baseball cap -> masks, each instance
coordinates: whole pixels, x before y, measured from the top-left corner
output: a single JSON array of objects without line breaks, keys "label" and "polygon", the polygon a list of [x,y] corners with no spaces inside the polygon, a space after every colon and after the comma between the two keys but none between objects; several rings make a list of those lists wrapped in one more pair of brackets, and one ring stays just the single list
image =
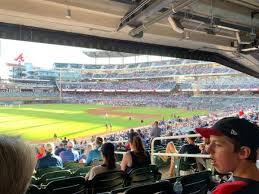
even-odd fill
[{"label": "baseball cap", "polygon": [[218,136],[226,136],[238,142],[242,146],[247,146],[251,148],[259,148],[259,128],[257,125],[250,122],[248,120],[235,117],[227,117],[222,119],[221,119],[214,124],[211,128],[197,128],[195,129],[197,133],[202,134],[200,135],[208,139],[211,135]]}]

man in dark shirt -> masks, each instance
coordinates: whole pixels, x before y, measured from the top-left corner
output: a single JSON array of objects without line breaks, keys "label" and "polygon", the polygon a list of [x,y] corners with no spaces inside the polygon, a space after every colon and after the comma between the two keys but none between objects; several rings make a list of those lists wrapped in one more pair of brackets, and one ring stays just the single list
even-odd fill
[{"label": "man in dark shirt", "polygon": [[[161,130],[163,129],[159,128],[159,125],[158,121],[155,121],[151,130],[150,137],[151,137],[151,141],[156,137],[160,137],[161,134]],[[160,145],[160,141],[158,140],[156,140],[154,144],[156,147],[156,145]]]},{"label": "man in dark shirt", "polygon": [[59,155],[61,152],[66,150],[65,147],[64,143],[62,142],[58,145],[60,146],[56,149],[55,154],[55,155],[59,156]]},{"label": "man in dark shirt", "polygon": [[[197,167],[196,160],[196,158],[188,157],[181,157],[180,160],[179,166],[180,174],[181,176],[188,175],[194,173],[194,171]],[[195,137],[187,137],[186,140],[189,143],[182,146],[179,152],[179,154],[196,154],[200,153],[200,150],[198,146],[196,145],[195,144]],[[194,131],[190,131],[188,134],[191,135],[196,133]]]},{"label": "man in dark shirt", "polygon": [[40,168],[57,167],[63,167],[63,165],[62,161],[60,157],[53,154],[54,150],[54,145],[51,143],[47,143],[45,147],[46,147],[46,154],[43,158],[39,159],[37,163],[36,168]]},{"label": "man in dark shirt", "polygon": [[251,123],[245,119],[241,119],[236,117],[228,117],[220,120],[213,125],[212,128],[197,128],[196,131],[206,138],[210,137],[210,144],[208,148],[208,151],[211,156],[213,165],[218,172],[222,174],[232,172],[233,176],[232,180],[228,182],[218,185],[212,194],[259,194],[259,171],[256,166],[256,152],[259,147],[259,127],[255,124]]}]

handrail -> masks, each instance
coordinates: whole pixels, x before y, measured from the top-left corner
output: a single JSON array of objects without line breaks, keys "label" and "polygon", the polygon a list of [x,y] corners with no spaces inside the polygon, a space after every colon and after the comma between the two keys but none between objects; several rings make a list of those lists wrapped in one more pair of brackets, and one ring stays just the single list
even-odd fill
[{"label": "handrail", "polygon": [[175,139],[177,139],[189,137],[201,137],[201,135],[199,134],[191,134],[189,135],[182,135],[174,136],[160,137],[156,137],[152,140],[151,145],[151,163],[154,164],[154,158],[155,154],[157,157],[158,155],[171,156],[193,157],[210,158],[209,155],[201,154],[186,154],[170,153],[154,153],[154,142],[158,140]]}]

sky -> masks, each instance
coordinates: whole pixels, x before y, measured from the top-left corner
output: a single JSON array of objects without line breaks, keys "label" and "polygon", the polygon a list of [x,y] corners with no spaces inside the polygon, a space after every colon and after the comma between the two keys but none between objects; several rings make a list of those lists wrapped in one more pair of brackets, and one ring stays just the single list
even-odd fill
[{"label": "sky", "polygon": [[[91,49],[75,47],[56,45],[29,42],[3,39],[0,39],[0,78],[8,78],[8,69],[5,63],[18,63],[14,60],[19,54],[23,53],[25,63],[32,63],[34,67],[40,67],[44,69],[52,69],[54,62],[65,63],[95,64],[95,59],[87,56],[82,51],[91,50],[95,49]],[[160,56],[138,56],[136,60],[137,62],[156,61],[162,60]],[[110,60],[110,64],[118,64],[122,63],[122,58],[115,58]],[[107,64],[109,63],[107,58],[103,58],[101,59],[97,59],[96,64]],[[128,57],[124,59],[124,63],[135,63],[135,57]],[[163,57],[163,60],[169,59],[164,57]]]}]

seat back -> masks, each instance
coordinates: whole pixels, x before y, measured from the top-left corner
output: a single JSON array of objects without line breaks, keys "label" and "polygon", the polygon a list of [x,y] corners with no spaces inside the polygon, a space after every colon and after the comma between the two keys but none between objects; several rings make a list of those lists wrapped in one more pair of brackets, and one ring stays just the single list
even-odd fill
[{"label": "seat back", "polygon": [[44,194],[85,194],[85,179],[82,177],[68,177],[70,178],[59,179],[61,180],[56,180],[49,182],[46,186],[44,190]]},{"label": "seat back", "polygon": [[205,194],[207,193],[211,178],[211,171],[202,171],[204,172],[195,173],[192,177],[192,175],[185,176],[181,181],[181,182],[183,185],[183,193],[189,194],[194,193]]},{"label": "seat back", "polygon": [[94,178],[86,183],[88,192],[89,194],[92,193],[92,194],[110,191],[116,189],[121,188],[124,186],[125,174],[123,171],[110,171],[112,172],[107,172],[96,175]]},{"label": "seat back", "polygon": [[133,169],[133,170],[128,173],[127,178],[127,185],[138,185],[147,183],[151,183],[157,181],[161,179],[161,173],[158,172],[158,169],[156,165],[149,165],[149,166],[142,168]]},{"label": "seat back", "polygon": [[[210,184],[211,176],[211,171],[203,171],[201,172],[185,176],[180,177],[182,185],[183,185],[183,193],[186,194],[196,194],[194,193],[201,194],[206,194],[208,190]],[[172,178],[168,179],[173,185],[177,178],[176,176],[176,178]]]},{"label": "seat back", "polygon": [[43,174],[41,178],[37,181],[42,185],[46,185],[50,182],[56,180],[63,179],[69,177],[71,174],[72,173],[68,170],[59,170],[61,171],[56,171]]},{"label": "seat back", "polygon": [[42,194],[42,190],[37,186],[33,184],[31,184],[30,186],[29,184],[28,190],[27,188],[26,194]]},{"label": "seat back", "polygon": [[58,167],[47,167],[49,168],[45,168],[37,169],[36,172],[35,177],[39,178],[44,174],[50,172],[62,170],[64,168]]},{"label": "seat back", "polygon": [[85,166],[85,167],[77,169],[72,175],[73,176],[81,176],[85,177],[88,172],[89,172],[92,167],[90,166]]},{"label": "seat back", "polygon": [[84,167],[86,165],[82,163],[72,162],[67,162],[65,163],[64,164],[64,169],[68,170],[75,171],[79,169]]},{"label": "seat back", "polygon": [[171,183],[168,181],[164,180],[154,183],[148,184],[132,187],[128,189],[123,193],[126,194],[131,194],[146,193],[150,194],[157,193],[169,194],[173,193],[173,189]]}]

